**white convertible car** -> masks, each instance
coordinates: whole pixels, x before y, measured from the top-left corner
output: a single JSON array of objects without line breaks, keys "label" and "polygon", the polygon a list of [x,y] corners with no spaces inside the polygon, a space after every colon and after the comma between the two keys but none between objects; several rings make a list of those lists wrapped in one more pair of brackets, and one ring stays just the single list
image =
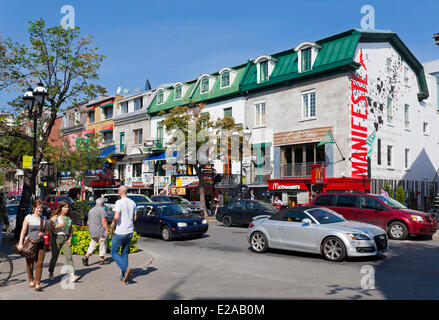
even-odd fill
[{"label": "white convertible car", "polygon": [[378,255],[386,251],[388,244],[387,234],[383,229],[369,224],[345,220],[342,216],[329,209],[315,206],[287,208],[272,216],[258,216],[254,218],[248,229],[247,238],[253,250],[258,253],[264,252],[271,248],[322,254],[328,260],[338,262],[347,257],[357,257]]}]

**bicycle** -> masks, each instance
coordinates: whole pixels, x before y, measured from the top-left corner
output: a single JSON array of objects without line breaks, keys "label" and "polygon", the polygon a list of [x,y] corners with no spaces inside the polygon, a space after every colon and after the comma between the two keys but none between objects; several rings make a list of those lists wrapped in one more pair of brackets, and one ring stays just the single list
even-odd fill
[{"label": "bicycle", "polygon": [[12,276],[13,270],[13,264],[11,259],[5,254],[0,252],[0,287],[6,284],[11,276]]}]

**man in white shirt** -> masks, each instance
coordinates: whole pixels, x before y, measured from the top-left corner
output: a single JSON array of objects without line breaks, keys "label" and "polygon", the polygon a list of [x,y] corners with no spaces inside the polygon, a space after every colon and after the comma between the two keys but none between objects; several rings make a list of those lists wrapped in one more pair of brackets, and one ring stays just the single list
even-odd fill
[{"label": "man in white shirt", "polygon": [[[112,224],[116,226],[112,241],[111,250],[111,254],[114,260],[122,271],[121,279],[124,283],[128,282],[132,269],[128,265],[129,246],[134,232],[134,221],[136,221],[136,203],[127,197],[127,186],[122,186],[118,188],[118,193],[121,199],[116,201],[114,209],[115,212]],[[121,247],[121,254],[118,253]]]}]

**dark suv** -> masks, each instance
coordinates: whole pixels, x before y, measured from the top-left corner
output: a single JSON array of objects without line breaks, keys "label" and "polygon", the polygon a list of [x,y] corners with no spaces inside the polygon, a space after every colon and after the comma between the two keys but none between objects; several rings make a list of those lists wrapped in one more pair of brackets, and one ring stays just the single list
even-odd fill
[{"label": "dark suv", "polygon": [[433,235],[437,229],[437,223],[433,215],[422,212],[409,209],[392,198],[380,195],[372,194],[350,193],[325,193],[317,195],[312,201],[312,204],[329,208],[342,215],[345,219],[359,221],[375,225],[380,227],[387,231],[389,238],[399,240],[405,239],[410,235]]}]

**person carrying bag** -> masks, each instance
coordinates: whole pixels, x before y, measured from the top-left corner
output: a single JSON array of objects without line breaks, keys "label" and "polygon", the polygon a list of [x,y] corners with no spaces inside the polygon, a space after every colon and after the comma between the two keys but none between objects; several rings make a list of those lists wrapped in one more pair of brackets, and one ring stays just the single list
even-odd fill
[{"label": "person carrying bag", "polygon": [[[29,287],[34,287],[37,292],[43,289],[40,284],[41,280],[43,263],[45,255],[44,241],[43,238],[45,233],[48,233],[48,224],[45,217],[42,215],[43,209],[43,205],[41,200],[36,200],[32,206],[32,214],[27,215],[24,219],[19,241],[14,248],[17,252],[26,258],[27,270],[29,282]],[[35,279],[33,272],[34,266],[36,267],[35,274]],[[24,237],[27,233],[27,238]]]}]

